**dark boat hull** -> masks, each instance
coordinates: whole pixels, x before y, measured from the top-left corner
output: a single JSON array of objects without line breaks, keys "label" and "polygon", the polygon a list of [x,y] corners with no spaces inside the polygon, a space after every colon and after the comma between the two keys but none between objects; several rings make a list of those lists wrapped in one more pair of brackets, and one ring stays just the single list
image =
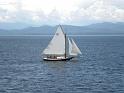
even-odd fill
[{"label": "dark boat hull", "polygon": [[73,58],[75,57],[70,57],[68,58],[59,59],[55,59],[47,58],[47,59],[45,58],[42,60],[47,61],[68,61],[72,59]]}]

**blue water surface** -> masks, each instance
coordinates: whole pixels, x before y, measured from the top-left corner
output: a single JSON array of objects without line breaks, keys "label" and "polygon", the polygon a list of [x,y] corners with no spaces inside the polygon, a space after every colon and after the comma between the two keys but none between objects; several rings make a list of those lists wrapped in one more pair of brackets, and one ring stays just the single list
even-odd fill
[{"label": "blue water surface", "polygon": [[124,37],[122,36],[75,36],[73,37],[82,52],[82,55],[76,59],[65,62],[46,62],[42,60],[42,58],[41,54],[43,50],[48,44],[52,37],[46,36],[0,36],[0,93],[124,93]]}]

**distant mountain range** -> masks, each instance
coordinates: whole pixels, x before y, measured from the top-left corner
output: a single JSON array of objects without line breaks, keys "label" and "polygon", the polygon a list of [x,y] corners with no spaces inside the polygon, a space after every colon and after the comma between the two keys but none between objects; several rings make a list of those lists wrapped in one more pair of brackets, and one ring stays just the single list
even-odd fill
[{"label": "distant mountain range", "polygon": [[[93,24],[86,26],[78,26],[66,25],[62,25],[63,28],[66,33],[70,35],[124,35],[124,22],[113,23],[105,22],[103,23],[99,23]],[[57,26],[50,26],[46,25],[38,27],[29,27],[25,28],[25,27],[23,24],[21,29],[16,29],[16,28],[12,30],[13,29],[9,30],[10,29],[0,29],[0,35],[51,35],[55,33]],[[1,24],[0,23],[0,28],[1,28]]]},{"label": "distant mountain range", "polygon": [[19,23],[0,23],[0,29],[8,30],[13,29],[23,29],[31,25],[25,23],[21,23],[17,22]]}]

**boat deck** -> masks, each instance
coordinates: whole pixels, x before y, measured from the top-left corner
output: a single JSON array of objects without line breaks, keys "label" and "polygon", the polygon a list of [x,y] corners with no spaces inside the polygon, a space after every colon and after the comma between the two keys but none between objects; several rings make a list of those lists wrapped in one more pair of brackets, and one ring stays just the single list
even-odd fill
[{"label": "boat deck", "polygon": [[69,57],[67,58],[58,59],[48,58],[43,58],[44,61],[68,61],[73,58],[75,57]]}]

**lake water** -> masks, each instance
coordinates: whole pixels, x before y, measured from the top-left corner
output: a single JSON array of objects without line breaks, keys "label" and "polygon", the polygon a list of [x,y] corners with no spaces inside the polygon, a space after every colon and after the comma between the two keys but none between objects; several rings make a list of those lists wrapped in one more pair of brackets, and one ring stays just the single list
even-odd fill
[{"label": "lake water", "polygon": [[73,37],[82,52],[82,54],[78,59],[72,60],[65,62],[45,62],[42,60],[41,53],[43,50],[48,44],[52,37],[46,36],[0,36],[0,93],[124,93],[124,37],[122,36],[81,36]]}]

